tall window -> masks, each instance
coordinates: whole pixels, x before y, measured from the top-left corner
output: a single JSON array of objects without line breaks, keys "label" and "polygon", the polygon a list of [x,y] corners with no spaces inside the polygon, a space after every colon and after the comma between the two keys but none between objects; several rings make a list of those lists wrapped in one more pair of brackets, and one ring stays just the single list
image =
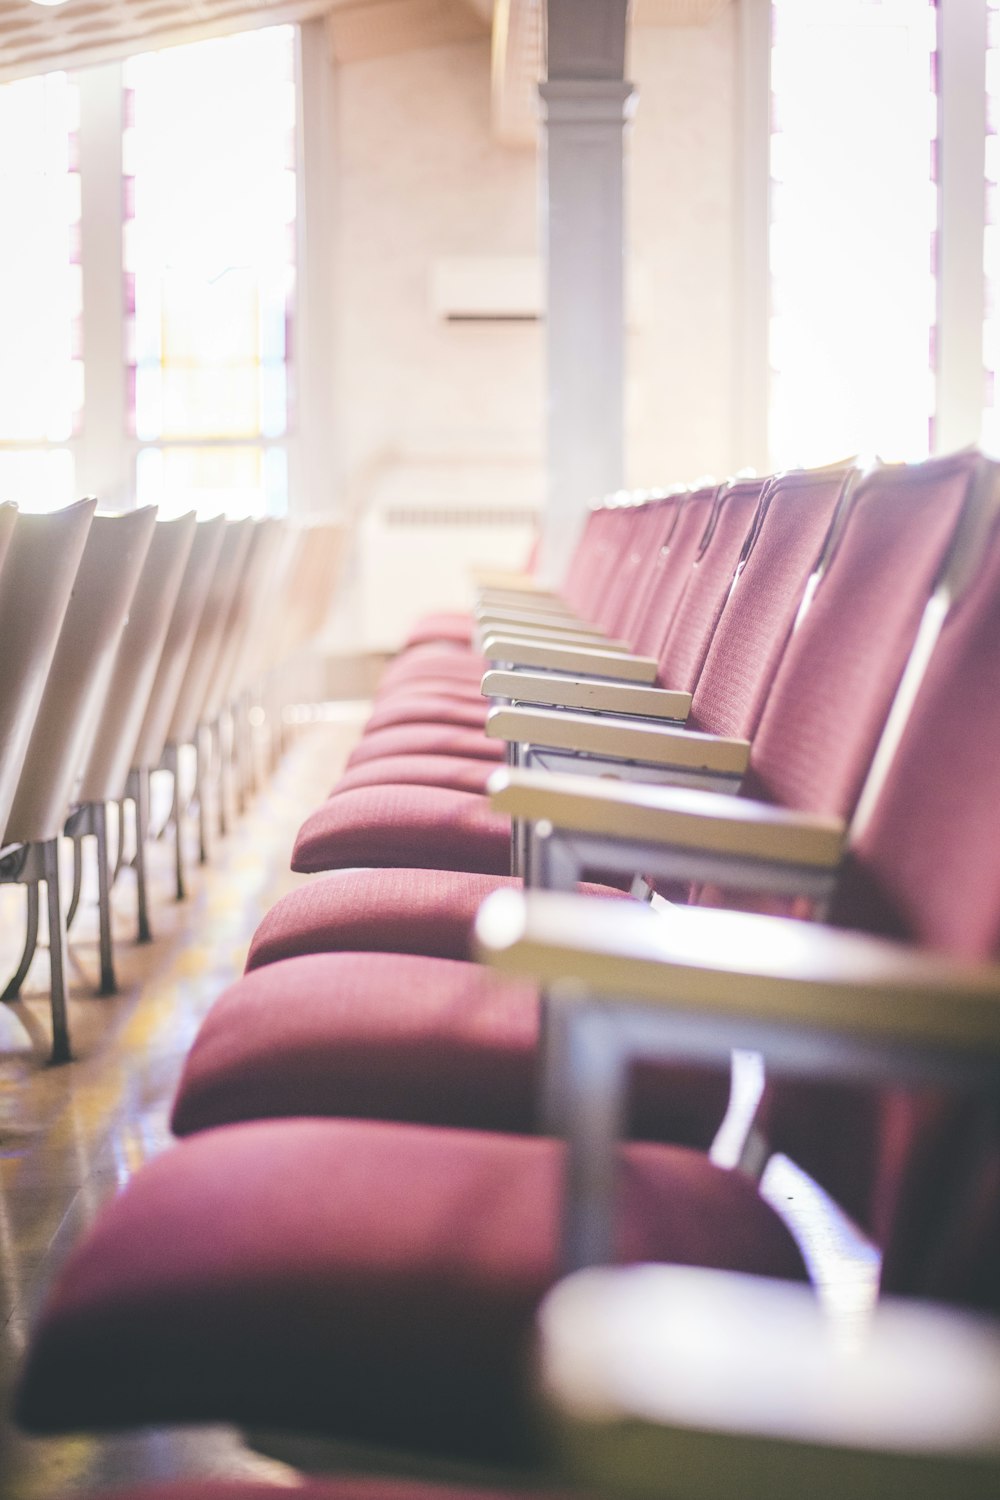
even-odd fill
[{"label": "tall window", "polygon": [[0,87],[0,140],[8,145],[0,151],[0,200],[4,225],[0,243],[0,500],[16,500],[23,509],[52,509],[75,498],[72,440],[79,433],[84,395],[81,351],[80,184],[77,159],[77,90],[65,73],[55,73]]},{"label": "tall window", "polygon": [[937,125],[935,82],[936,12],[933,0],[772,0],[770,247],[771,301],[771,459],[778,466],[826,461],[854,452],[878,452],[888,458],[920,458],[933,444],[936,194],[934,165]]},{"label": "tall window", "polygon": [[292,415],[290,327],[294,292],[296,222],[294,32],[289,26],[136,57],[125,65],[124,196],[124,249],[129,425],[137,444],[135,488],[140,503],[158,503],[165,512],[191,507],[234,514],[283,513],[287,506],[287,437]]}]

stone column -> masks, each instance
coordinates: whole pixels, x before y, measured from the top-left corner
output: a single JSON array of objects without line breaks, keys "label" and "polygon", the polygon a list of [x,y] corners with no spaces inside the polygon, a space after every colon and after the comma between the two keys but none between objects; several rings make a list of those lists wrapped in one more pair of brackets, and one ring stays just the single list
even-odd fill
[{"label": "stone column", "polygon": [[543,237],[546,249],[548,491],[542,550],[542,570],[558,578],[565,565],[590,501],[622,486],[624,467],[623,127],[631,111],[633,88],[624,78],[627,0],[547,0],[547,77],[542,87]]}]

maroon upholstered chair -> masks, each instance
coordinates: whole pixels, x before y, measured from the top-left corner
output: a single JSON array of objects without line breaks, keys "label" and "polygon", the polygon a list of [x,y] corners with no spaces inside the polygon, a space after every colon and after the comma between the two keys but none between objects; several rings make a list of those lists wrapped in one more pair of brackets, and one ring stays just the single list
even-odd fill
[{"label": "maroon upholstered chair", "polygon": [[[844,474],[786,476],[770,486],[751,550],[741,567],[739,582],[727,599],[693,695],[688,723],[696,730],[752,738],[809,578],[822,554],[831,522],[841,500]],[[416,872],[385,870],[340,871],[290,893],[262,920],[251,946],[248,968],[307,951],[380,948],[461,958],[467,955],[467,936],[476,907],[486,894],[483,882],[442,870]],[[505,850],[506,825],[498,820],[493,826],[498,861]],[[370,856],[359,849],[360,862],[370,863]],[[482,815],[478,800],[467,804]],[[359,928],[356,913],[365,913]]]},{"label": "maroon upholstered chair", "polygon": [[[484,1103],[501,1068],[513,1070],[519,1084],[507,1094],[503,1128],[528,1131],[536,1127],[538,996],[518,995],[510,1024],[472,965],[430,965],[359,963],[353,958],[280,966],[274,974],[233,986],[211,1013],[193,1050],[178,1096],[174,1126],[182,1133],[231,1119],[298,1112],[302,1106],[296,1080],[303,1045],[313,1053],[317,1083],[309,1110],[479,1125],[499,1118],[470,1111],[470,1094]],[[299,888],[263,919],[247,964],[251,971],[276,961],[335,947],[353,955],[383,949],[448,958],[464,955],[475,912],[488,891],[518,883],[507,877],[382,869],[330,877]],[[742,568],[739,614],[730,649],[747,653],[735,726],[751,729],[759,713],[763,687],[753,690],[752,657],[759,658],[764,679],[778,662],[773,635],[786,636],[838,502],[840,479],[812,477],[778,485]],[[660,1088],[650,1109],[637,1100],[636,1134],[708,1146],[725,1111],[729,1079],[694,1069],[673,1075],[671,1090]],[[730,523],[730,556],[716,566],[715,596],[734,566],[749,517],[738,505],[719,517],[718,542]],[[704,647],[690,616],[680,611],[681,642],[697,665]],[[427,1060],[431,1056],[465,1076],[464,1100],[450,1091]],[[405,997],[415,988],[433,996],[436,982],[441,992],[421,1008],[407,1009]],[[356,1075],[357,1087],[343,1093],[344,1065]],[[428,1089],[410,1081],[430,1068]],[[749,490],[739,497],[747,508],[753,501]],[[708,549],[701,562],[714,566]]]},{"label": "maroon upholstered chair", "polygon": [[[961,455],[905,470],[888,469],[873,474],[857,489],[820,588],[785,652],[754,738],[745,789],[749,794],[803,811],[850,816],[930,593],[946,559],[956,524],[981,463],[975,456]],[[475,794],[422,787],[381,786],[332,796],[301,828],[293,855],[293,868],[306,872],[369,864],[506,872],[505,824],[497,814],[485,815]],[[529,717],[524,737],[534,739],[532,723],[544,734],[545,721]]]},{"label": "maroon upholstered chair", "polygon": [[[695,685],[709,637],[725,602],[745,538],[761,494],[760,480],[728,486],[721,494],[717,485],[697,491],[681,506],[662,567],[660,548],[651,553],[657,574],[656,594],[645,610],[642,633],[665,631],[659,650],[661,685],[684,691]],[[435,836],[429,825],[452,826],[454,838],[446,836],[427,863],[441,868],[480,870],[501,874],[510,868],[507,820],[472,804],[463,806],[424,799],[426,805],[416,807],[414,828],[420,849],[431,850]],[[420,864],[422,857],[407,858],[409,819],[405,810],[406,767],[397,759],[386,782],[381,771],[372,769],[352,778],[352,785],[335,795],[349,795],[355,780],[390,798],[378,821],[398,826],[402,841],[397,852],[385,857],[353,859],[351,864]],[[452,766],[428,767],[426,762],[411,768],[424,779],[418,785],[450,791],[462,774]],[[631,583],[613,582],[611,614],[631,603]],[[487,773],[477,764],[465,773],[465,783],[473,793],[484,791]],[[333,868],[322,862],[310,865],[312,869]],[[413,702],[409,695],[397,702]]]},{"label": "maroon upholstered chair", "polygon": [[[305,1119],[235,1125],[195,1136],[146,1166],[108,1208],[71,1256],[36,1329],[17,1399],[17,1418],[36,1432],[220,1419],[480,1459],[525,1458],[536,1450],[526,1353],[538,1300],[557,1275],[561,1147],[553,1140],[372,1122]],[[633,1145],[623,1153],[619,1247],[621,1259],[697,1263],[801,1278],[802,1265],[792,1240],[743,1175],[713,1167],[702,1155],[667,1146]]]}]

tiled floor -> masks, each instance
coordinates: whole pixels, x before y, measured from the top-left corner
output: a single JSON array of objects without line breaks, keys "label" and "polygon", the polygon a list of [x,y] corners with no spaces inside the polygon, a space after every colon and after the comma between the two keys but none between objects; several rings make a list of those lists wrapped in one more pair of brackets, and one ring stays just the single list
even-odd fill
[{"label": "tiled floor", "polygon": [[[291,1471],[246,1449],[236,1433],[225,1428],[145,1433],[97,1438],[30,1440],[10,1425],[7,1398],[34,1309],[67,1250],[101,1205],[146,1159],[171,1145],[166,1120],[177,1073],[201,1019],[223,986],[240,974],[248,941],[260,917],[297,879],[287,870],[292,837],[302,817],[328,791],[356,732],[359,716],[347,709],[339,722],[302,729],[269,785],[223,841],[216,840],[211,864],[201,870],[193,864],[188,900],[179,905],[172,898],[172,850],[163,842],[151,850],[153,944],[139,948],[134,942],[134,885],[126,869],[115,892],[115,925],[120,994],[112,999],[95,999],[96,913],[86,893],[72,933],[70,1019],[75,1062],[59,1068],[48,1067],[47,955],[40,951],[26,982],[23,1001],[0,1012],[0,1500],[48,1500],[134,1479],[202,1473],[269,1477],[279,1484],[293,1482]],[[0,971],[6,976],[17,962],[24,896],[20,887],[0,887]]]}]

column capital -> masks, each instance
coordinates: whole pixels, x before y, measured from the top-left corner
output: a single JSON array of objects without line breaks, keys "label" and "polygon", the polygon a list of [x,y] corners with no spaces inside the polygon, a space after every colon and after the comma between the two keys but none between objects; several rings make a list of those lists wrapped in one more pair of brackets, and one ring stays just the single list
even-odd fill
[{"label": "column capital", "polygon": [[612,123],[620,124],[634,113],[636,98],[634,84],[620,79],[557,79],[538,84],[544,119],[551,125],[570,124]]}]

